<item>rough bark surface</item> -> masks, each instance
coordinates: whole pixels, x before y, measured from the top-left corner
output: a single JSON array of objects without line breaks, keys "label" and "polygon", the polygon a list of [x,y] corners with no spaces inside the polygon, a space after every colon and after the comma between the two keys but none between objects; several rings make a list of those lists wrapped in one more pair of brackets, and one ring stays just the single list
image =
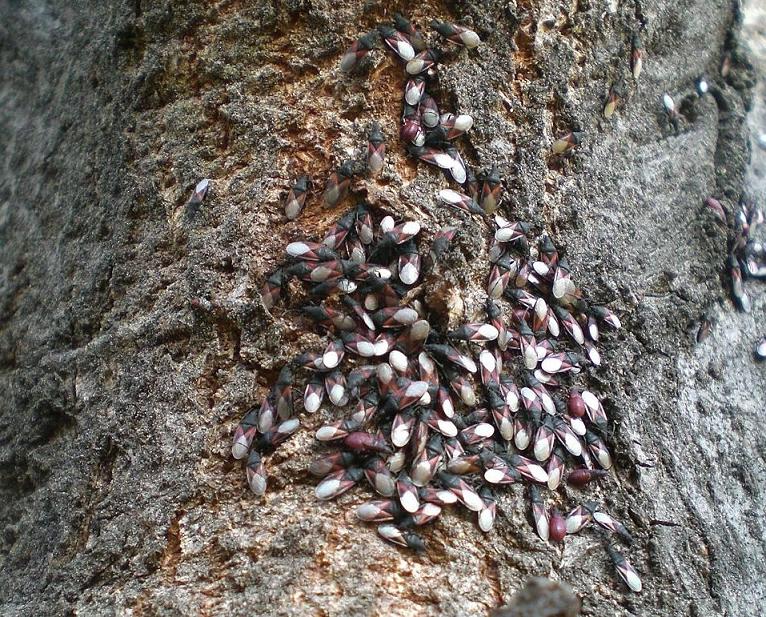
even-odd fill
[{"label": "rough bark surface", "polygon": [[[765,294],[757,292],[752,315],[735,313],[720,275],[726,255],[725,234],[703,210],[702,198],[714,193],[731,209],[744,189],[750,154],[745,112],[751,98],[753,75],[739,43],[737,3],[718,0],[416,2],[289,0],[278,2],[132,0],[8,1],[0,2],[0,385],[0,612],[7,615],[192,614],[229,615],[482,615],[509,599],[531,575],[563,579],[582,597],[584,615],[744,616],[766,605],[764,368],[752,362],[750,349],[766,316]],[[244,409],[263,394],[284,361],[313,341],[294,314],[264,309],[256,292],[290,240],[320,233],[337,216],[312,201],[298,222],[284,223],[281,198],[289,180],[302,171],[321,179],[332,166],[362,144],[369,121],[378,119],[391,141],[383,188],[366,187],[370,198],[403,216],[419,216],[430,230],[456,218],[434,202],[443,177],[406,160],[396,138],[402,75],[379,50],[356,77],[338,74],[338,59],[351,40],[383,18],[385,8],[406,12],[423,26],[431,18],[471,21],[486,43],[475,53],[457,53],[442,67],[440,100],[474,116],[476,124],[466,143],[472,164],[497,164],[510,185],[510,214],[546,228],[566,252],[582,287],[620,313],[625,328],[606,342],[603,368],[594,374],[614,422],[615,475],[596,495],[636,531],[630,559],[643,576],[645,592],[632,596],[617,579],[594,536],[572,537],[560,548],[540,541],[525,520],[526,499],[520,490],[502,494],[496,530],[484,536],[467,515],[451,512],[426,532],[427,554],[418,557],[385,544],[351,516],[358,494],[317,505],[306,469],[315,451],[311,430],[330,416],[318,414],[270,459],[270,490],[260,502],[247,489],[242,468],[229,459],[230,436]],[[451,256],[470,311],[479,309],[484,247],[478,223],[470,222]],[[573,156],[559,161],[548,156],[552,135],[573,126],[587,132],[586,142]],[[638,85],[629,77],[630,40],[643,21],[647,63]],[[629,93],[612,122],[600,114],[610,84],[624,78]],[[197,213],[183,208],[193,186],[202,176],[213,179],[211,194]],[[694,79],[708,73],[721,89],[720,101],[694,96]],[[678,133],[669,124],[660,103],[664,91],[672,93],[683,115]],[[696,323],[707,310],[717,322],[710,339],[695,346]],[[192,298],[207,298],[220,308],[208,314],[191,308]],[[725,52],[733,55],[727,79],[718,71]]]}]

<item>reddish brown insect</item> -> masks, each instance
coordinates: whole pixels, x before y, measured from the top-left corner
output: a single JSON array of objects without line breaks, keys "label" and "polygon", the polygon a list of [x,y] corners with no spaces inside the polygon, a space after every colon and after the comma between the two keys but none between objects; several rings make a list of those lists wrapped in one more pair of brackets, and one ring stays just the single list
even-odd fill
[{"label": "reddish brown insect", "polygon": [[430,25],[445,38],[449,41],[470,49],[476,48],[481,42],[480,37],[473,31],[460,25],[444,22],[440,22],[433,19]]},{"label": "reddish brown insect", "polygon": [[334,172],[332,173],[327,182],[323,196],[324,205],[331,208],[344,198],[348,190],[353,174],[353,166],[351,161],[346,161]]},{"label": "reddish brown insect", "polygon": [[497,168],[493,166],[491,170],[484,180],[481,195],[481,208],[488,214],[493,214],[497,209],[502,198],[503,188]]},{"label": "reddish brown insect", "polygon": [[584,487],[594,480],[603,478],[608,476],[608,471],[604,470],[588,469],[577,469],[570,472],[567,477],[567,482],[571,485],[581,488]]},{"label": "reddish brown insect", "polygon": [[727,226],[727,217],[726,212],[724,208],[720,202],[716,199],[712,197],[709,197],[705,199],[705,204],[710,211],[715,215],[717,222],[723,226]]},{"label": "reddish brown insect", "polygon": [[631,59],[631,68],[633,77],[637,82],[643,69],[643,64],[645,53],[642,41],[638,34],[634,34],[632,42]]},{"label": "reddish brown insect", "polygon": [[350,72],[366,54],[375,47],[376,34],[370,33],[360,37],[350,46],[341,59],[340,66],[341,70],[345,72]]},{"label": "reddish brown insect", "polygon": [[234,436],[232,448],[232,456],[236,459],[241,459],[247,456],[256,433],[257,427],[257,421],[259,412],[256,407],[252,407],[248,411],[245,416],[236,429]]},{"label": "reddish brown insect", "polygon": [[296,219],[304,208],[305,203],[310,186],[310,180],[308,176],[304,175],[298,178],[288,193],[284,206],[285,214],[288,220],[292,220]]},{"label": "reddish brown insect", "polygon": [[575,131],[567,133],[557,138],[552,145],[551,150],[554,154],[562,154],[580,145],[584,138],[584,133]]},{"label": "reddish brown insect", "polygon": [[411,75],[417,75],[425,72],[432,68],[439,61],[441,54],[437,49],[426,49],[418,54],[406,64],[406,72]]},{"label": "reddish brown insect", "polygon": [[378,123],[373,123],[368,136],[368,145],[367,166],[370,173],[373,177],[379,175],[383,168],[385,163],[385,139]]},{"label": "reddish brown insect", "polygon": [[549,538],[551,541],[558,542],[562,541],[567,532],[566,524],[566,520],[555,507],[550,511],[549,518]]},{"label": "reddish brown insect", "polygon": [[410,41],[408,36],[386,25],[379,25],[378,30],[385,44],[402,60],[406,62],[410,61],[415,55],[415,51]]}]

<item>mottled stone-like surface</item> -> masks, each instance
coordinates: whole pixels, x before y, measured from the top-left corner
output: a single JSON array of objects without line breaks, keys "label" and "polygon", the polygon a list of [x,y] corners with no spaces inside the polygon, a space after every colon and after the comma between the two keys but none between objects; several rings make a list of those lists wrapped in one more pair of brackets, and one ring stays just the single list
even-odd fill
[{"label": "mottled stone-like surface", "polygon": [[[725,234],[704,210],[701,200],[713,193],[730,209],[744,189],[750,153],[745,111],[752,98],[753,75],[739,45],[733,3],[701,0],[618,2],[398,2],[135,0],[125,2],[5,0],[0,6],[0,498],[0,613],[12,615],[483,615],[508,601],[531,575],[567,581],[582,600],[582,615],[741,616],[766,603],[764,368],[751,360],[751,344],[763,331],[766,297],[756,284],[752,315],[735,314],[720,274],[726,255]],[[433,17],[471,22],[485,42],[475,53],[452,52],[440,72],[440,102],[475,117],[475,128],[461,146],[471,164],[497,164],[509,187],[508,214],[547,228],[592,298],[617,310],[625,328],[605,338],[603,367],[592,375],[615,426],[611,440],[618,464],[610,481],[589,492],[635,532],[629,558],[642,575],[645,591],[635,596],[618,580],[596,536],[583,534],[554,547],[539,540],[525,519],[526,497],[520,488],[502,494],[495,531],[484,536],[466,514],[451,512],[425,531],[428,550],[420,557],[385,544],[352,517],[357,493],[318,505],[306,468],[316,451],[310,431],[332,415],[320,412],[267,462],[272,474],[266,498],[254,499],[229,452],[231,433],[247,406],[262,396],[286,358],[318,341],[291,312],[264,309],[256,292],[290,240],[320,235],[350,203],[326,212],[313,197],[300,220],[284,223],[281,199],[290,180],[304,171],[321,183],[329,169],[361,148],[369,121],[378,119],[389,138],[389,163],[381,184],[360,185],[374,202],[404,217],[420,217],[427,232],[460,218],[434,202],[444,177],[406,160],[396,136],[402,74],[380,49],[351,78],[338,72],[339,55],[356,36],[384,18],[384,9],[402,9],[423,26]],[[485,269],[481,225],[468,221],[449,257],[469,315],[480,308]],[[573,127],[586,131],[586,142],[570,157],[555,159],[547,155],[554,136]],[[643,21],[647,59],[638,85],[629,77],[630,40]],[[611,121],[600,114],[609,86],[623,78],[628,95]],[[211,177],[212,191],[197,212],[183,207],[195,182]],[[667,90],[683,114],[678,133],[669,125],[660,101]],[[704,73],[718,86],[721,99],[695,97],[694,80]],[[710,337],[698,346],[693,337],[704,312],[717,322]],[[725,81],[718,70],[727,51],[734,59]],[[212,313],[192,308],[195,297],[215,303]]]},{"label": "mottled stone-like surface", "polygon": [[531,578],[523,588],[513,595],[508,605],[492,613],[492,617],[577,617],[580,613],[580,601],[569,586],[564,583],[542,578]]}]

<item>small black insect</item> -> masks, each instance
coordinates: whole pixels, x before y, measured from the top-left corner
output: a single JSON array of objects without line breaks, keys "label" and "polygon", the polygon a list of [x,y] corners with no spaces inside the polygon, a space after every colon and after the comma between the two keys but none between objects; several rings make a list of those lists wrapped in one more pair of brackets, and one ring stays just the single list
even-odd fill
[{"label": "small black insect", "polygon": [[326,207],[333,207],[346,196],[353,174],[353,165],[351,161],[345,161],[329,178],[323,196],[323,200]]}]

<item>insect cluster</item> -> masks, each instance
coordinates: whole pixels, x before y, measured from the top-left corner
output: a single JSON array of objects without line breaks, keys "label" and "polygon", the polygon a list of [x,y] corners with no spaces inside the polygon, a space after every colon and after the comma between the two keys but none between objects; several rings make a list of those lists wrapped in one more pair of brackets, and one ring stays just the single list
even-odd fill
[{"label": "insect cluster", "polygon": [[[743,198],[733,218],[733,224],[729,223],[726,210],[718,200],[709,196],[705,201],[705,205],[716,218],[717,222],[728,230],[729,255],[727,261],[727,269],[731,284],[731,294],[738,309],[746,313],[750,312],[752,308],[751,298],[744,284],[747,279],[766,280],[766,247],[756,239],[756,231],[765,219],[763,211],[747,200]],[[754,353],[757,360],[766,360],[766,337],[762,337],[755,344]],[[699,341],[703,340],[709,331],[711,325],[705,319],[697,337]]]},{"label": "insect cluster", "polygon": [[[418,528],[436,519],[448,505],[474,511],[480,529],[488,533],[495,523],[497,491],[510,484],[528,485],[530,520],[542,540],[557,542],[592,525],[604,529],[608,553],[630,590],[641,591],[640,577],[617,547],[619,542],[631,543],[629,531],[597,502],[587,501],[562,514],[566,499],[573,494],[564,485],[579,489],[607,477],[613,462],[605,441],[609,421],[603,404],[587,386],[587,368],[602,363],[597,345],[604,329],[619,329],[619,318],[607,308],[590,303],[574,282],[567,261],[547,235],[534,236],[530,225],[505,218],[497,213],[505,191],[497,168],[476,176],[460,156],[454,141],[474,124],[470,116],[442,112],[427,88],[443,53],[427,46],[424,35],[398,14],[394,22],[358,39],[343,56],[340,68],[350,72],[380,39],[405,65],[404,107],[400,135],[412,157],[438,167],[462,189],[443,189],[439,201],[480,218],[490,228],[484,313],[461,325],[444,313],[450,310],[430,303],[429,286],[441,279],[457,228],[449,227],[430,232],[417,220],[397,220],[383,208],[362,201],[348,211],[318,240],[296,240],[287,246],[287,262],[267,278],[261,294],[267,310],[289,299],[290,280],[303,283],[301,312],[328,338],[324,349],[302,353],[283,368],[266,398],[247,412],[234,434],[233,457],[246,460],[246,475],[253,493],[263,495],[268,483],[264,457],[299,428],[294,390],[302,375],[302,410],[311,415],[327,404],[342,410],[342,418],[317,430],[316,439],[328,448],[309,468],[318,479],[316,498],[328,501],[365,482],[377,496],[355,510],[360,520],[376,524],[383,539],[421,552],[426,546]],[[349,194],[358,165],[349,160],[329,176],[321,201],[335,207]],[[371,126],[365,169],[372,178],[385,167],[385,139],[378,125]],[[459,25],[431,22],[435,30],[449,42],[471,49],[481,43],[476,33]],[[300,215],[310,191],[310,179],[301,176],[288,194],[284,211],[290,220]],[[563,153],[579,138],[571,133],[558,148]]]}]

